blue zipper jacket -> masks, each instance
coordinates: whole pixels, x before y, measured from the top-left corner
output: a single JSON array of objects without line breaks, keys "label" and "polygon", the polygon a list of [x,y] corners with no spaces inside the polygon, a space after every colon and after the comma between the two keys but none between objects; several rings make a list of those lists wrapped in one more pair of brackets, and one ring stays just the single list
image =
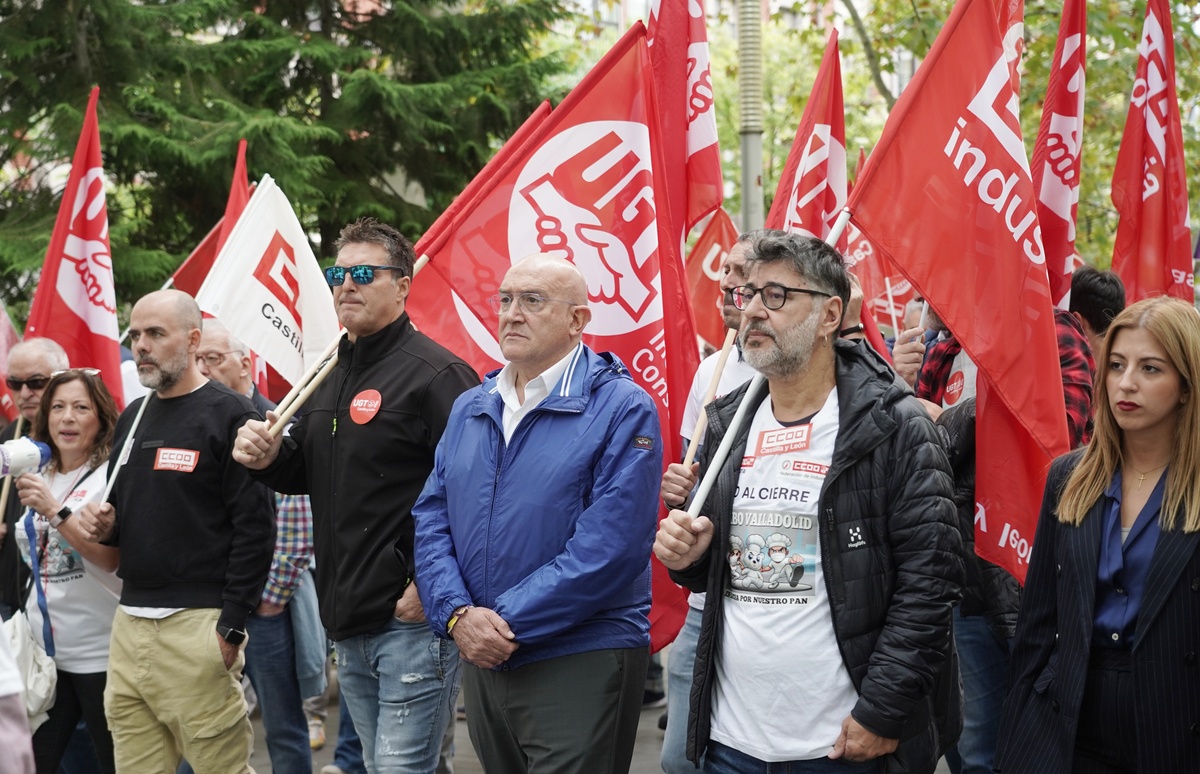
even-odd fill
[{"label": "blue zipper jacket", "polygon": [[657,521],[658,495],[662,466],[661,436],[656,408],[648,394],[634,383],[620,360],[610,353],[597,354],[580,344],[563,376],[545,399],[519,422],[507,444],[503,432],[503,402],[498,389],[498,371],[489,374],[482,385],[458,397],[436,452],[434,468],[412,512],[416,523],[417,582],[430,626],[443,638],[453,610],[467,604],[491,608],[507,622],[521,645],[501,669],[511,669],[545,659],[594,650],[647,646],[651,583],[649,557]]}]

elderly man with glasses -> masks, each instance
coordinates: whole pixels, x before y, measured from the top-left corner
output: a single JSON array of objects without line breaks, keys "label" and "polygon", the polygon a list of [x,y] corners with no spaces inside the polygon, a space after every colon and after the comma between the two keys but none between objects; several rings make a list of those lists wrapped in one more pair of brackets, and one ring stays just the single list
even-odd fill
[{"label": "elderly man with glasses", "polygon": [[561,774],[609,774],[628,771],[640,712],[648,657],[649,551],[657,518],[657,493],[663,457],[655,404],[612,353],[596,353],[580,342],[590,317],[585,279],[574,265],[560,258],[537,254],[515,264],[504,277],[492,306],[498,313],[498,342],[508,365],[457,401],[438,451],[435,468],[416,506],[418,575],[428,623],[443,640],[456,642],[463,656],[468,731],[486,771],[507,773],[552,771]]},{"label": "elderly man with glasses", "polygon": [[233,457],[278,492],[310,495],[314,520],[318,595],[321,617],[337,652],[340,685],[363,745],[364,760],[370,772],[432,773],[437,766],[444,730],[453,720],[459,670],[458,653],[452,642],[434,637],[424,620],[420,595],[425,593],[423,579],[416,577],[411,508],[433,466],[435,450],[456,397],[480,381],[466,363],[414,328],[405,310],[415,258],[411,244],[394,228],[365,218],[344,228],[337,243],[337,262],[325,272],[346,337],[340,342],[338,366],[305,404],[305,412],[286,437],[269,435],[269,422],[249,422],[240,430]]}]

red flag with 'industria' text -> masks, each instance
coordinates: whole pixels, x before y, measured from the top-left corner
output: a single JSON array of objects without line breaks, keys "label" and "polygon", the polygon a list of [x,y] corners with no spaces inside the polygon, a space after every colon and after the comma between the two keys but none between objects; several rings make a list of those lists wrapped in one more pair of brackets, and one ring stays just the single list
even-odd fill
[{"label": "red flag with 'industria' text", "polygon": [[1018,103],[992,4],[987,0],[959,0],[929,53],[897,103],[848,203],[854,221],[912,282],[954,334],[978,368],[976,552],[1024,579],[1049,462],[1069,448],[1052,307],[1034,194],[1017,114]]},{"label": "red flag with 'industria' text", "polygon": [[80,136],[26,327],[26,338],[43,337],[52,339],[63,347],[72,366],[97,368],[118,406],[124,406],[124,392],[121,374],[115,294],[97,113],[99,90],[96,86],[90,95]]},{"label": "red flag with 'industria' text", "polygon": [[[613,351],[658,404],[666,461],[679,459],[679,424],[699,357],[677,237],[658,216],[664,178],[656,105],[643,24],[636,23],[527,140],[497,165],[487,185],[476,187],[474,200],[459,212],[427,253],[430,260],[417,279],[406,306],[416,326],[467,360],[482,373],[501,366],[503,360],[495,337],[499,321],[489,302],[511,264],[532,253],[557,254],[576,264],[585,277],[592,317],[583,339],[595,351]],[[658,648],[674,637],[685,615],[684,592],[671,583],[664,568],[655,561],[651,641]]]}]

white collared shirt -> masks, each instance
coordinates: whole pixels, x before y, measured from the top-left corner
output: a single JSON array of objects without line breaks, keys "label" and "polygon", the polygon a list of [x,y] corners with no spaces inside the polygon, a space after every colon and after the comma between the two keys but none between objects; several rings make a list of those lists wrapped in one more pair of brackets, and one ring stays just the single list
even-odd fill
[{"label": "white collared shirt", "polygon": [[503,429],[506,443],[510,441],[513,433],[522,418],[546,398],[553,386],[557,384],[582,345],[580,342],[564,357],[525,385],[523,403],[518,397],[515,382],[517,372],[511,363],[504,366],[497,379],[497,388],[504,404],[503,421]]}]

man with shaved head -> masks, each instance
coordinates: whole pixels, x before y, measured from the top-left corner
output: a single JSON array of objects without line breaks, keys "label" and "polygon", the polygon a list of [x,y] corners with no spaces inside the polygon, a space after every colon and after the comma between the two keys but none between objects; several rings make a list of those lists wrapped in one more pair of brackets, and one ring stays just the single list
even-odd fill
[{"label": "man with shaved head", "polygon": [[426,616],[436,635],[455,641],[463,658],[468,728],[476,751],[488,772],[546,771],[587,773],[628,772],[640,710],[648,656],[650,589],[649,551],[657,519],[657,497],[662,458],[660,430],[654,403],[614,354],[594,352],[580,342],[590,317],[585,279],[571,263],[556,257],[535,254],[513,265],[492,301],[499,318],[498,343],[509,364],[457,400],[436,455],[435,466],[415,507],[417,564]]},{"label": "man with shaved head", "polygon": [[[108,478],[117,478],[107,503],[86,505],[79,517],[90,538],[119,547],[122,594],[114,622],[104,709],[113,736],[116,769],[123,772],[174,771],[182,755],[198,774],[241,774],[249,771],[252,731],[241,686],[247,618],[259,603],[270,566],[274,541],[274,511],[270,493],[230,457],[239,426],[259,415],[247,398],[199,372],[196,355],[201,339],[201,313],[192,297],[177,290],[164,290],[145,295],[132,309],[129,333],[141,383],[153,392],[127,407],[117,425]],[[145,400],[145,410],[135,428],[133,424]]]}]

